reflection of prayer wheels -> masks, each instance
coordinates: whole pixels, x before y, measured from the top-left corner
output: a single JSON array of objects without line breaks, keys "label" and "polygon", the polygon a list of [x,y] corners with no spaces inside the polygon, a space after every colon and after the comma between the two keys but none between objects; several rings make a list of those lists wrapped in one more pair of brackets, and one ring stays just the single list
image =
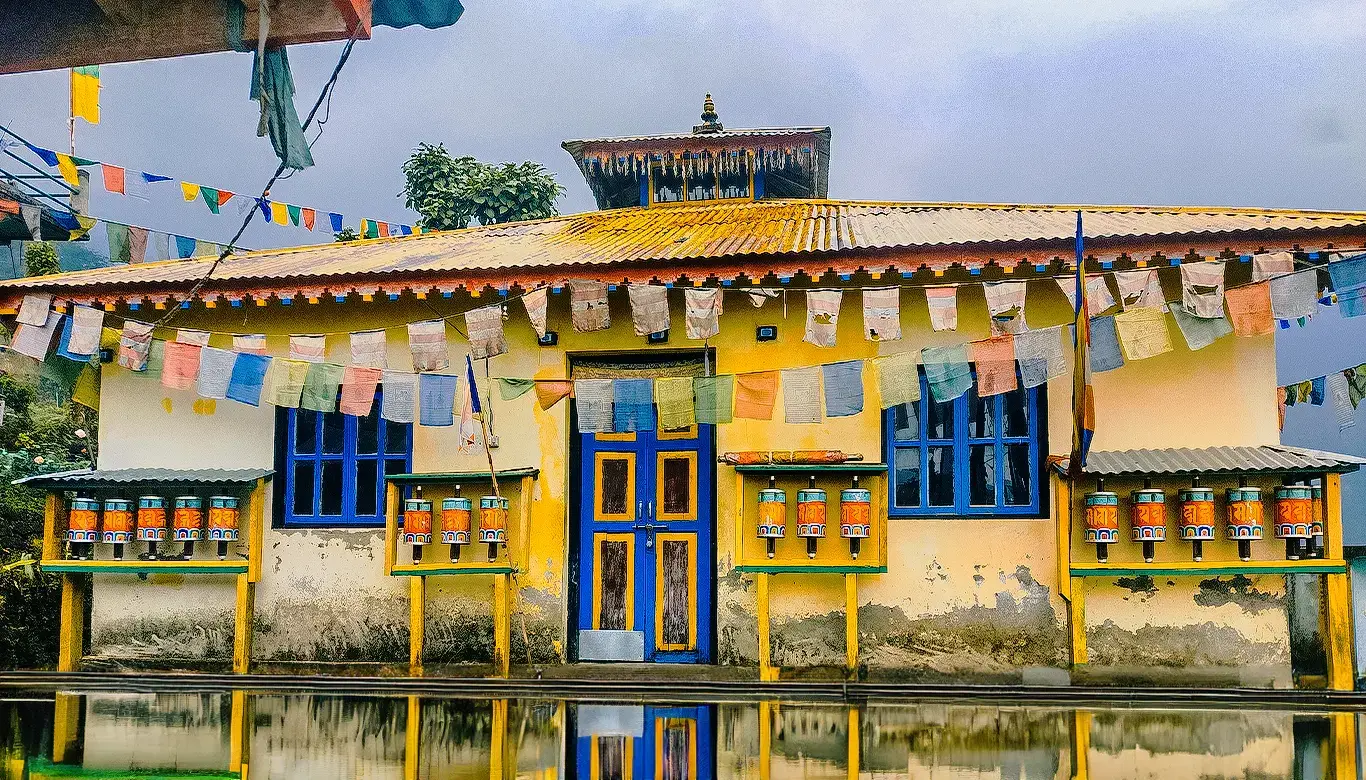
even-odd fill
[{"label": "reflection of prayer wheels", "polygon": [[101,504],[96,498],[78,497],[72,500],[68,518],[68,539],[71,544],[71,553],[73,557],[84,560],[92,557],[93,545],[98,539],[97,529]]},{"label": "reflection of prayer wheels", "polygon": [[147,542],[147,552],[145,558],[156,558],[158,542],[166,540],[167,535],[166,500],[160,496],[143,496],[138,499],[136,534],[136,540]]},{"label": "reflection of prayer wheels", "polygon": [[1144,562],[1152,563],[1155,556],[1155,543],[1166,540],[1166,515],[1165,494],[1161,489],[1152,489],[1150,481],[1145,480],[1145,488],[1131,492],[1131,541],[1142,543]]},{"label": "reflection of prayer wheels", "polygon": [[1324,557],[1324,519],[1325,507],[1323,501],[1323,492],[1321,486],[1316,485],[1311,487],[1312,493],[1312,508],[1310,532],[1311,536],[1310,545],[1313,556],[1319,558]]},{"label": "reflection of prayer wheels", "polygon": [[228,542],[237,541],[239,522],[239,501],[236,497],[226,496],[212,496],[210,500],[210,506],[208,520],[208,526],[209,540],[218,542],[218,556],[221,561],[226,558]]},{"label": "reflection of prayer wheels", "polygon": [[797,537],[807,539],[807,550],[808,558],[815,559],[818,540],[826,534],[827,517],[826,490],[815,488],[815,479],[813,475],[809,487],[798,491],[797,500]]},{"label": "reflection of prayer wheels", "polygon": [[1240,560],[1246,561],[1251,559],[1251,542],[1264,539],[1264,509],[1261,498],[1261,488],[1246,486],[1246,479],[1241,479],[1239,488],[1231,488],[1226,492],[1227,516],[1226,535],[1229,540],[1237,542]]},{"label": "reflection of prayer wheels", "polygon": [[767,558],[774,558],[776,551],[776,542],[785,536],[786,516],[786,500],[784,491],[776,487],[776,477],[770,476],[769,487],[760,490],[758,497],[759,514],[757,528],[757,536],[766,541]]},{"label": "reflection of prayer wheels", "polygon": [[1180,537],[1184,540],[1192,542],[1192,556],[1194,561],[1201,561],[1203,557],[1203,542],[1213,541],[1215,537],[1214,529],[1215,517],[1214,505],[1215,499],[1213,489],[1199,486],[1199,477],[1193,480],[1192,487],[1179,490],[1180,515],[1179,526]]},{"label": "reflection of prayer wheels", "polygon": [[401,543],[413,546],[413,563],[421,562],[422,546],[432,543],[432,504],[430,500],[417,497],[405,499],[404,506],[404,516]]},{"label": "reflection of prayer wheels", "polygon": [[489,561],[496,561],[499,545],[507,545],[507,520],[509,508],[509,499],[499,496],[481,496],[480,501],[480,515],[479,542],[488,544]]},{"label": "reflection of prayer wheels", "polygon": [[1275,538],[1285,539],[1287,560],[1299,560],[1311,535],[1311,529],[1313,517],[1313,496],[1311,487],[1303,485],[1287,485],[1278,487],[1275,494],[1275,513],[1273,527]]},{"label": "reflection of prayer wheels", "polygon": [[114,498],[104,501],[102,541],[114,544],[113,554],[114,560],[123,560],[123,545],[133,540],[134,520],[131,502],[125,499]]},{"label": "reflection of prayer wheels", "polygon": [[1117,543],[1119,534],[1118,507],[1118,494],[1104,490],[1104,479],[1097,482],[1097,491],[1085,494],[1083,501],[1084,507],[1084,542],[1096,544],[1097,561],[1103,563],[1108,561],[1108,544]]},{"label": "reflection of prayer wheels", "polygon": [[871,536],[871,491],[858,487],[858,479],[856,475],[853,487],[841,491],[840,508],[841,516],[840,520],[841,536],[849,540],[851,558],[858,559],[862,540]]},{"label": "reflection of prayer wheels", "polygon": [[202,499],[196,496],[182,496],[174,499],[173,527],[175,541],[184,541],[183,559],[189,560],[193,554],[194,543],[203,538],[202,524],[203,520]]},{"label": "reflection of prayer wheels", "polygon": [[450,559],[453,563],[459,560],[460,546],[471,543],[471,526],[472,502],[467,498],[456,496],[442,499],[441,522],[441,542],[450,546]]}]

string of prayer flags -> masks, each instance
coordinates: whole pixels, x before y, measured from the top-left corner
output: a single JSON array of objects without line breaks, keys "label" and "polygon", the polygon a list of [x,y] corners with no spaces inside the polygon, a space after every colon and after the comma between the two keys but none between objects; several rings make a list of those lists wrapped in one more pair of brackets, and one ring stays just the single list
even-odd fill
[{"label": "string of prayer flags", "polygon": [[1011,334],[1004,334],[987,339],[971,343],[971,357],[976,366],[977,378],[977,393],[979,397],[988,397],[1012,391],[1018,388],[1014,342],[1015,337]]},{"label": "string of prayer flags", "polygon": [[177,330],[175,341],[184,344],[189,344],[202,347],[209,345],[210,333],[206,331],[182,328]]},{"label": "string of prayer flags", "polygon": [[21,324],[17,327],[9,348],[14,351],[40,361],[45,359],[49,350],[58,325],[62,321],[62,317],[48,316],[43,325]]},{"label": "string of prayer flags", "polygon": [[1114,276],[1120,295],[1120,304],[1123,309],[1142,308],[1165,309],[1165,302],[1158,273],[1155,269],[1138,269],[1129,271],[1115,272]]},{"label": "string of prayer flags", "polygon": [[1111,292],[1105,275],[1087,276],[1085,287],[1086,301],[1089,313],[1093,316],[1104,312],[1116,306],[1116,301]]},{"label": "string of prayer flags", "polygon": [[751,303],[754,308],[760,308],[769,300],[778,297],[781,291],[776,289],[762,288],[751,288],[746,291]]},{"label": "string of prayer flags", "polygon": [[1276,319],[1289,321],[1313,316],[1316,312],[1319,288],[1317,269],[1275,277],[1269,280],[1272,316]]},{"label": "string of prayer flags", "polygon": [[417,375],[405,372],[383,371],[382,378],[384,392],[382,403],[381,415],[386,421],[403,424],[412,424],[415,419],[417,392]]},{"label": "string of prayer flags", "polygon": [[574,386],[573,382],[568,380],[538,380],[534,383],[538,406],[543,410],[548,410],[573,392]]},{"label": "string of prayer flags", "polygon": [[411,323],[407,326],[414,370],[419,372],[430,371],[441,371],[449,368],[449,358],[446,333],[446,324],[444,320],[438,319]]},{"label": "string of prayer flags", "polygon": [[321,362],[325,359],[326,345],[326,335],[290,335],[289,340],[289,359],[316,363]]},{"label": "string of prayer flags", "polygon": [[956,399],[972,387],[973,380],[966,344],[946,347],[927,347],[921,350],[921,362],[930,391],[934,400],[941,403]]},{"label": "string of prayer flags", "polygon": [[266,338],[264,334],[238,334],[233,336],[232,344],[233,351],[240,353],[258,355],[266,355]]},{"label": "string of prayer flags", "polygon": [[237,356],[233,351],[209,347],[200,347],[200,356],[199,373],[197,383],[197,392],[200,397],[215,399],[226,399],[232,373]]},{"label": "string of prayer flags", "polygon": [[669,330],[670,320],[669,316],[668,289],[662,285],[640,284],[629,284],[627,289],[632,311],[632,319],[635,335],[644,336]]},{"label": "string of prayer flags", "polygon": [[314,361],[306,374],[299,405],[303,409],[327,413],[335,411],[338,394],[344,375],[344,366]]},{"label": "string of prayer flags", "polygon": [[930,322],[933,331],[955,331],[957,327],[956,286],[951,286],[925,287]]},{"label": "string of prayer flags", "polygon": [[821,365],[826,417],[842,417],[855,415],[861,413],[864,407],[863,384],[863,360],[853,360]]},{"label": "string of prayer flags", "polygon": [[781,369],[781,385],[783,393],[784,413],[784,421],[788,424],[812,424],[821,422],[821,374],[818,366]]},{"label": "string of prayer flags", "polygon": [[608,329],[610,325],[610,314],[607,295],[608,291],[606,283],[588,280],[571,280],[567,283],[570,289],[571,307],[571,323],[577,332],[594,332]]},{"label": "string of prayer flags", "polygon": [[1194,351],[1205,348],[1219,339],[1232,333],[1232,326],[1226,318],[1211,319],[1194,317],[1188,314],[1181,303],[1173,302],[1170,308],[1173,316],[1190,350]]},{"label": "string of prayer flags", "polygon": [[722,288],[684,288],[685,312],[685,330],[688,338],[702,340],[711,338],[719,334],[719,321],[722,310]]},{"label": "string of prayer flags", "polygon": [[387,339],[385,330],[372,330],[370,331],[353,332],[349,334],[351,365],[361,367],[382,369],[387,367]]},{"label": "string of prayer flags", "polygon": [[503,309],[500,303],[467,311],[464,316],[473,359],[485,359],[506,353],[508,348],[504,333],[503,320]]},{"label": "string of prayer flags", "polygon": [[1224,316],[1224,292],[1225,280],[1224,263],[1220,261],[1206,262],[1182,263],[1180,267],[1183,292],[1183,304],[1188,314],[1198,317],[1209,318],[1218,318]]},{"label": "string of prayer flags", "polygon": [[1039,330],[1029,331],[1016,335],[1014,341],[1015,358],[1019,365],[1021,383],[1028,389],[1040,386],[1051,380],[1067,374],[1067,364],[1062,341],[1062,325]]},{"label": "string of prayer flags", "polygon": [[73,308],[71,337],[67,349],[70,353],[88,357],[95,354],[99,347],[103,328],[104,310],[82,305],[77,305]]},{"label": "string of prayer flags", "polygon": [[574,381],[573,391],[577,421],[577,430],[581,433],[613,433],[613,388],[611,379],[579,379]]},{"label": "string of prayer flags", "polygon": [[806,292],[807,312],[804,341],[823,347],[832,347],[836,346],[837,327],[842,291],[838,290],[810,290]]},{"label": "string of prayer flags", "polygon": [[352,365],[345,367],[342,377],[339,411],[344,414],[365,417],[371,414],[377,389],[383,373],[381,368]]},{"label": "string of prayer flags", "polygon": [[445,427],[454,425],[454,407],[456,392],[458,388],[458,377],[454,375],[427,373],[418,375],[419,423],[424,426]]},{"label": "string of prayer flags", "polygon": [[1235,335],[1246,337],[1273,334],[1274,326],[1269,282],[1264,281],[1227,290],[1224,300]]},{"label": "string of prayer flags", "polygon": [[166,343],[161,378],[161,385],[169,389],[184,390],[194,386],[196,382],[200,363],[200,352],[202,347],[196,344],[175,341]]},{"label": "string of prayer flags", "polygon": [[1094,374],[1117,369],[1125,364],[1118,337],[1114,316],[1092,317],[1089,322],[1090,337],[1089,342],[1090,367]]},{"label": "string of prayer flags", "polygon": [[1252,270],[1252,281],[1257,282],[1292,273],[1294,269],[1294,261],[1292,252],[1273,252],[1253,255]]},{"label": "string of prayer flags", "polygon": [[919,401],[921,396],[917,357],[916,352],[905,352],[876,358],[873,362],[877,375],[881,407],[885,409]]},{"label": "string of prayer flags", "polygon": [[1144,308],[1133,308],[1115,315],[1113,321],[1117,336],[1122,346],[1125,359],[1129,361],[1143,359],[1172,351],[1173,347],[1165,313],[1158,309]]},{"label": "string of prayer flags", "polygon": [[654,430],[654,403],[653,380],[648,378],[612,379],[613,399],[613,429],[618,432]]},{"label": "string of prayer flags", "polygon": [[16,319],[17,323],[41,327],[47,324],[51,313],[53,296],[49,294],[25,294]]},{"label": "string of prayer flags", "polygon": [[291,408],[299,408],[305,383],[309,370],[313,363],[291,359],[277,359],[272,361],[271,368],[267,377],[267,386],[265,392],[268,402],[278,407]]},{"label": "string of prayer flags", "polygon": [[1340,433],[1356,425],[1353,415],[1354,407],[1350,400],[1349,388],[1347,378],[1343,372],[1337,372],[1327,376],[1327,388],[1333,403],[1336,418]]},{"label": "string of prayer flags", "polygon": [[266,376],[272,362],[271,357],[249,353],[238,353],[233,365],[226,393],[226,398],[254,407],[259,406]]},{"label": "string of prayer flags", "polygon": [[662,377],[654,380],[655,401],[658,411],[658,424],[662,431],[687,429],[698,422],[694,402],[694,379],[690,377]]},{"label": "string of prayer flags", "polygon": [[522,296],[522,302],[524,306],[529,320],[539,339],[545,338],[547,328],[548,288],[542,287],[531,291]]},{"label": "string of prayer flags", "polygon": [[733,422],[734,375],[723,375],[723,376],[701,377],[694,378],[693,385],[697,422],[701,424],[721,424]]},{"label": "string of prayer flags", "polygon": [[505,401],[510,401],[520,397],[528,393],[534,389],[536,385],[536,381],[532,379],[516,378],[499,378],[499,390],[500,398]]},{"label": "string of prayer flags", "polygon": [[776,403],[779,375],[778,371],[765,371],[735,375],[734,406],[733,416],[736,418],[770,420]]},{"label": "string of prayer flags", "polygon": [[1077,285],[1074,279],[1070,278],[1056,278],[1055,280],[1060,289],[1069,302],[1070,309],[1075,312],[1077,308]]},{"label": "string of prayer flags", "polygon": [[153,325],[130,320],[125,320],[120,339],[117,362],[120,367],[132,371],[144,371],[147,367],[148,356],[152,341],[153,331]]},{"label": "string of prayer flags", "polygon": [[1010,282],[988,283],[983,285],[988,310],[991,320],[991,330],[994,335],[1014,334],[1028,330],[1024,315],[1027,286],[1022,280]]},{"label": "string of prayer flags", "polygon": [[863,316],[865,337],[871,341],[892,341],[901,339],[900,304],[900,289],[896,287],[864,289],[862,294],[863,302]]}]

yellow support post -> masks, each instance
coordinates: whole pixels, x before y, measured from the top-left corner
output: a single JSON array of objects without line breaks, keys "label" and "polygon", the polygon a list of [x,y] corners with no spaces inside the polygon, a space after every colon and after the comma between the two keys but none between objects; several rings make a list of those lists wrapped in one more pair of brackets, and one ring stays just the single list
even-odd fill
[{"label": "yellow support post", "polygon": [[1057,537],[1057,557],[1056,561],[1059,592],[1063,600],[1071,600],[1070,579],[1071,549],[1071,483],[1053,474],[1051,478],[1053,488],[1055,521]]},{"label": "yellow support post", "polygon": [[1070,579],[1071,598],[1068,604],[1068,620],[1070,631],[1071,664],[1074,667],[1088,663],[1088,655],[1086,637],[1085,610],[1085,578],[1077,577]]},{"label": "yellow support post", "polygon": [[860,732],[860,710],[856,707],[850,707],[848,714],[847,765],[847,777],[851,780],[858,780],[861,761],[860,754],[861,737]]},{"label": "yellow support post", "polygon": [[248,547],[248,578],[251,583],[258,583],[261,579],[264,539],[264,519],[266,495],[266,479],[257,479],[248,500],[248,527],[247,531]]},{"label": "yellow support post", "polygon": [[[520,481],[520,489],[518,513],[519,522],[518,527],[515,563],[510,560],[514,567],[524,571],[529,568],[529,553],[530,547],[529,540],[534,479],[530,476],[523,476]],[[510,545],[509,552],[513,549]]]},{"label": "yellow support post", "polygon": [[59,764],[66,763],[69,753],[73,753],[77,745],[82,704],[82,697],[78,694],[56,692],[54,699],[53,746],[52,762]]},{"label": "yellow support post", "polygon": [[1080,710],[1074,710],[1071,727],[1072,747],[1071,762],[1072,766],[1071,779],[1076,780],[1087,780],[1089,776],[1089,760],[1091,713]]},{"label": "yellow support post", "polygon": [[248,721],[246,715],[246,692],[242,690],[233,690],[231,694],[230,729],[230,746],[229,771],[241,774],[245,773],[245,766],[249,761],[249,737],[246,727]]},{"label": "yellow support post", "polygon": [[1325,544],[1324,557],[1330,560],[1342,560],[1344,555],[1343,546],[1343,521],[1341,495],[1341,474],[1325,474],[1323,481],[1323,492],[1325,531]]},{"label": "yellow support post", "polygon": [[384,566],[386,576],[392,575],[396,557],[397,529],[400,504],[400,489],[397,484],[390,482],[386,484],[386,505],[385,548]]},{"label": "yellow support post", "polygon": [[510,622],[509,583],[511,575],[507,574],[494,575],[493,590],[494,646],[494,656],[495,676],[506,678],[510,676]]},{"label": "yellow support post", "polygon": [[845,622],[846,656],[846,665],[847,671],[851,677],[857,677],[859,651],[857,574],[847,572],[844,576],[845,584],[845,596],[846,618]]},{"label": "yellow support post", "polygon": [[245,674],[249,671],[252,649],[252,641],[255,583],[251,581],[249,572],[237,574],[236,582],[235,629],[234,637],[233,674]]},{"label": "yellow support post", "polygon": [[60,606],[59,647],[57,672],[72,672],[78,670],[83,656],[85,631],[85,595],[82,581],[78,579],[81,575],[67,573],[62,575],[62,590]]},{"label": "yellow support post", "polygon": [[492,713],[489,780],[503,780],[507,742],[507,736],[509,703],[507,699],[496,699],[491,701],[492,707]]},{"label": "yellow support post", "polygon": [[759,753],[758,757],[759,765],[759,780],[771,780],[771,767],[773,716],[773,705],[769,700],[759,701]]},{"label": "yellow support post", "polygon": [[[1351,602],[1349,575],[1344,572],[1324,576],[1325,640],[1328,659],[1328,686],[1334,690],[1354,690],[1356,673],[1353,658],[1353,614]],[[1331,560],[1341,560],[1343,555],[1342,509],[1341,500],[1341,476],[1337,474],[1325,474],[1323,478],[1323,492],[1325,531],[1325,557]]]},{"label": "yellow support post", "polygon": [[419,773],[419,756],[421,716],[421,704],[419,696],[409,695],[407,699],[407,716],[405,727],[404,780],[417,780]]},{"label": "yellow support post", "polygon": [[760,680],[765,682],[778,680],[778,669],[772,665],[770,628],[769,573],[759,572],[754,575],[756,579],[756,587],[758,631],[758,648]]},{"label": "yellow support post", "polygon": [[423,675],[423,649],[425,634],[425,588],[426,580],[425,576],[414,576],[409,578],[410,598],[410,676],[419,676]]},{"label": "yellow support post", "polygon": [[1352,712],[1334,712],[1329,715],[1332,749],[1330,777],[1336,780],[1357,780],[1357,735],[1356,714]]},{"label": "yellow support post", "polygon": [[59,535],[67,525],[65,504],[57,493],[50,493],[46,495],[45,509],[42,560],[57,560],[62,558],[62,541]]}]

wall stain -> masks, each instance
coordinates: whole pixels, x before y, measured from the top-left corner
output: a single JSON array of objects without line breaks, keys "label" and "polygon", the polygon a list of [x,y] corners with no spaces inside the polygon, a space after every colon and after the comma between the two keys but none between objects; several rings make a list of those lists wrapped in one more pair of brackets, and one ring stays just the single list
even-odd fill
[{"label": "wall stain", "polygon": [[1199,582],[1199,590],[1194,596],[1195,604],[1206,607],[1216,607],[1232,603],[1251,613],[1256,614],[1269,609],[1285,609],[1285,595],[1279,595],[1256,589],[1252,580],[1245,575],[1239,574],[1226,579],[1216,577]]},{"label": "wall stain", "polygon": [[232,610],[196,610],[193,619],[177,616],[161,618],[142,618],[103,625],[93,633],[91,643],[91,660],[144,661],[165,661],[169,666],[180,660],[216,660],[231,659],[233,650],[234,615]]},{"label": "wall stain", "polygon": [[1225,667],[1250,666],[1283,666],[1289,663],[1288,649],[1281,644],[1256,642],[1247,638],[1234,628],[1209,622],[1182,626],[1159,626],[1147,625],[1135,631],[1125,630],[1108,619],[1101,624],[1087,626],[1087,634],[1090,664],[1098,666],[1133,667],[1147,666],[1176,668],[1196,666]]},{"label": "wall stain", "polygon": [[[1153,578],[1149,575],[1139,575],[1134,577],[1121,577],[1115,580],[1115,585],[1130,591],[1134,595],[1139,596],[1141,601],[1147,601],[1158,593],[1158,589]],[[1126,595],[1125,600],[1131,598]]]}]

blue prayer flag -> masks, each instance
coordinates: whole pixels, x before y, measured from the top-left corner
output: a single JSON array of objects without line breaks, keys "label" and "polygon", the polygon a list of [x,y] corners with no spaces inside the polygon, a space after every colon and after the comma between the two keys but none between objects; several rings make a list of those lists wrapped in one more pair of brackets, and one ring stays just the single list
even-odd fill
[{"label": "blue prayer flag", "polygon": [[424,426],[440,427],[453,425],[454,421],[453,407],[458,384],[458,376],[453,375],[424,373],[419,375],[419,423]]},{"label": "blue prayer flag", "polygon": [[482,410],[471,358],[467,353],[467,379],[471,410],[472,414],[481,414]]},{"label": "blue prayer flag", "polygon": [[1326,376],[1321,376],[1311,380],[1310,403],[1313,405],[1323,405],[1326,393]]},{"label": "blue prayer flag", "polygon": [[182,259],[188,258],[193,255],[196,243],[195,238],[176,235],[175,239],[177,251],[177,256]]},{"label": "blue prayer flag", "polygon": [[1113,316],[1091,318],[1089,322],[1090,344],[1090,367],[1092,371],[1098,373],[1113,370],[1123,366],[1124,361]]},{"label": "blue prayer flag", "polygon": [[654,430],[653,389],[653,379],[615,379],[613,383],[613,429],[618,432]]},{"label": "blue prayer flag", "polygon": [[1330,263],[1327,266],[1334,290],[1340,293],[1366,285],[1366,252],[1349,257],[1342,260]]},{"label": "blue prayer flag", "polygon": [[256,202],[264,217],[267,221],[271,221],[271,212],[270,201],[263,198],[257,198]]},{"label": "blue prayer flag", "polygon": [[343,228],[343,215],[336,213],[329,213],[329,218],[332,230],[335,233],[341,232]]},{"label": "blue prayer flag", "polygon": [[268,356],[245,353],[238,353],[232,369],[226,396],[229,399],[252,406],[259,406],[264,380],[272,359]]},{"label": "blue prayer flag", "polygon": [[838,417],[855,415],[863,411],[864,403],[862,369],[863,365],[862,359],[822,365],[823,379],[827,417]]},{"label": "blue prayer flag", "polygon": [[171,177],[144,172],[142,172],[141,175],[146,183],[154,183],[171,180]]},{"label": "blue prayer flag", "polygon": [[54,166],[58,165],[58,159],[55,152],[25,142],[25,145],[35,154],[43,160],[43,162],[49,166]]},{"label": "blue prayer flag", "polygon": [[92,359],[92,355],[80,355],[70,352],[69,347],[70,340],[72,336],[73,324],[73,318],[69,315],[62,315],[61,331],[57,349],[58,355],[69,360],[80,363],[89,363]]}]

